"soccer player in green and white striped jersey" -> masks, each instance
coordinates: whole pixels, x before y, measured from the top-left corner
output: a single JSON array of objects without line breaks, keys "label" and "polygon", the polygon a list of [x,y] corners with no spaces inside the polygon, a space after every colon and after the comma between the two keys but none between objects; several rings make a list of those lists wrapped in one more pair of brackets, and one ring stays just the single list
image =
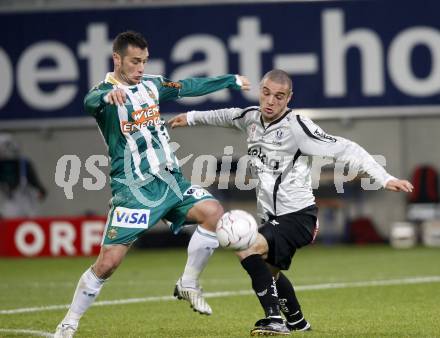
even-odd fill
[{"label": "soccer player in green and white striped jersey", "polygon": [[160,115],[160,103],[182,97],[199,96],[226,88],[248,90],[250,84],[244,76],[228,75],[210,78],[190,78],[176,82],[170,81],[161,76],[145,75],[143,71],[149,55],[146,40],[138,33],[129,31],[118,35],[113,44],[114,72],[108,73],[104,81],[95,87],[86,95],[84,102],[86,111],[94,116],[106,143],[111,161],[111,178],[112,198],[99,256],[94,264],[81,277],[76,289],[72,303],[65,317],[58,326],[54,337],[71,337],[75,334],[81,317],[98,295],[104,283],[118,267],[133,242],[161,219],[169,220],[171,230],[177,234],[185,223],[199,224],[188,245],[188,260],[183,274],[176,285],[175,296],[188,300],[195,310],[203,314],[211,314],[212,310],[204,299],[198,282],[199,276],[218,243],[215,234],[216,225],[224,210],[210,193],[199,186],[193,185],[183,177],[177,160],[169,144],[169,137],[164,121]]}]

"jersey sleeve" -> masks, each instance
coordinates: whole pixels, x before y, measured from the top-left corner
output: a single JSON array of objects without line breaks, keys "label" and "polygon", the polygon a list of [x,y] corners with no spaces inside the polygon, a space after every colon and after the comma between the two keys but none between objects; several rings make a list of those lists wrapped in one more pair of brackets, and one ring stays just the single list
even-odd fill
[{"label": "jersey sleeve", "polygon": [[330,157],[334,158],[338,162],[348,163],[350,167],[360,172],[364,172],[377,181],[384,187],[390,179],[394,179],[394,177],[387,173],[383,167],[374,160],[374,159],[366,150],[356,143],[344,138],[330,135],[324,132],[319,126],[309,119],[298,115],[296,115],[297,122],[294,126],[294,135],[300,151],[304,154],[308,155],[312,155]]},{"label": "jersey sleeve", "polygon": [[184,97],[192,97],[205,95],[213,92],[227,88],[236,89],[240,89],[241,87],[238,83],[236,75],[229,74],[215,77],[211,77],[189,78],[175,82],[169,80],[165,78],[161,77],[158,87],[159,91],[159,101],[169,101]]},{"label": "jersey sleeve", "polygon": [[188,125],[206,125],[239,129],[240,130],[245,130],[245,119],[241,119],[244,109],[238,108],[229,108],[227,109],[223,109],[204,111],[191,111],[187,113],[187,117]]},{"label": "jersey sleeve", "polygon": [[85,97],[84,100],[84,107],[86,112],[94,116],[96,116],[100,114],[103,110],[106,104],[104,100],[104,96],[111,90],[111,88],[107,88],[103,89],[104,88],[93,87]]}]

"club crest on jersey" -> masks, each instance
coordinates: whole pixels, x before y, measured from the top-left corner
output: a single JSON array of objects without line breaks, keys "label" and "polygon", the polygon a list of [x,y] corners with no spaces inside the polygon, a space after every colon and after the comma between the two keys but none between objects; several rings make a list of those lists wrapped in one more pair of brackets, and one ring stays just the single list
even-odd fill
[{"label": "club crest on jersey", "polygon": [[148,87],[146,87],[147,92],[150,98],[154,100],[156,103],[157,98],[156,100],[156,96],[152,90]]},{"label": "club crest on jersey", "polygon": [[186,196],[191,196],[195,198],[196,199],[200,199],[206,196],[211,196],[211,194],[205,189],[199,186],[194,185],[190,187],[184,192],[185,197]]},{"label": "club crest on jersey", "polygon": [[283,130],[281,129],[277,129],[276,132],[276,138],[280,140],[283,136],[284,134]]},{"label": "club crest on jersey", "polygon": [[144,228],[144,229],[148,228],[149,219],[150,215],[150,210],[140,209],[132,209],[121,207],[117,207],[114,211],[111,226],[115,227],[136,228]]},{"label": "club crest on jersey", "polygon": [[116,228],[111,228],[107,233],[107,237],[111,240],[115,239],[117,237],[118,233]]}]

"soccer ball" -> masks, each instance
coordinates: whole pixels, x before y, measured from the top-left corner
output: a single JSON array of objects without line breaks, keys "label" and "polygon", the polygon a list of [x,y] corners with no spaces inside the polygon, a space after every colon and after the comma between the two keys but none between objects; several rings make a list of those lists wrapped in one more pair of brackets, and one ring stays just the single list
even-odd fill
[{"label": "soccer ball", "polygon": [[245,250],[255,243],[257,237],[258,229],[257,224],[253,216],[247,212],[242,210],[232,210],[225,213],[218,222],[216,232],[218,241],[222,247],[237,250]]}]

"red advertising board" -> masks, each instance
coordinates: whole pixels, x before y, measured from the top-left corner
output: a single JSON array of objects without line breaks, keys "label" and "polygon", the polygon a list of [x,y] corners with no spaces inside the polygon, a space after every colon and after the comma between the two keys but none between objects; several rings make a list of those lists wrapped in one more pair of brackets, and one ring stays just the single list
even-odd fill
[{"label": "red advertising board", "polygon": [[18,257],[23,256],[27,257],[48,256],[82,256],[97,255],[99,252],[102,233],[104,229],[106,217],[58,217],[52,218],[0,219],[0,256],[7,257]]}]

